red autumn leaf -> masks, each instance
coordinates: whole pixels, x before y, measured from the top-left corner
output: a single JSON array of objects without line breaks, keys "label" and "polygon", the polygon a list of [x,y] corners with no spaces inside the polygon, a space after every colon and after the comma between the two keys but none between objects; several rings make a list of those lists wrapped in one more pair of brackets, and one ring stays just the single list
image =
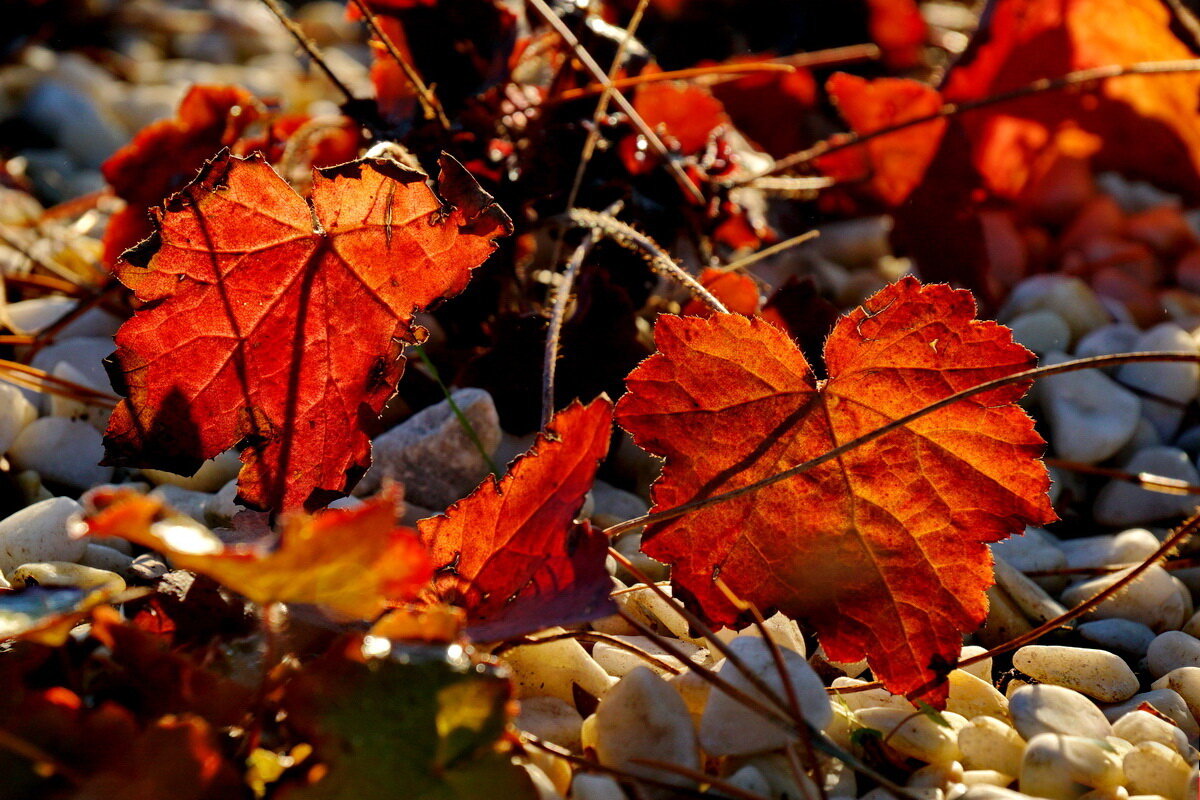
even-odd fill
[{"label": "red autumn leaf", "polygon": [[[936,152],[946,124],[944,119],[912,126],[821,157],[816,163],[822,172],[841,181],[869,180],[869,188],[882,200],[892,206],[901,204],[921,181]],[[917,81],[894,78],[883,78],[872,81],[844,73],[837,73],[828,80],[826,89],[846,122],[855,133],[866,134],[933,113],[943,104],[938,91]]]},{"label": "red autumn leaf", "polygon": [[241,442],[243,467],[239,477],[239,501],[261,509],[316,508],[349,491],[370,464],[369,433],[404,368],[399,341],[419,341],[425,331],[413,323],[414,311],[460,291],[494,247],[493,239],[510,231],[509,220],[456,161],[443,156],[439,198],[426,184],[424,175],[386,159],[362,160],[315,172],[311,201],[302,200],[258,155],[244,160],[222,154],[158,214],[159,234],[119,261],[115,273],[145,305],[117,332],[114,377],[125,396],[113,413],[105,437],[107,463],[156,467],[190,475],[205,460]]},{"label": "red autumn leaf", "polygon": [[395,526],[397,495],[387,491],[353,509],[328,509],[311,516],[297,511],[283,516],[276,548],[269,542],[227,545],[212,532],[189,519],[175,515],[159,498],[125,490],[92,496],[100,511],[84,519],[86,535],[120,537],[165,554],[174,566],[203,574],[261,604],[280,602],[320,604],[343,616],[370,621],[393,604],[414,600],[425,587],[431,574],[427,555],[411,530]]},{"label": "red autumn leaf", "polygon": [[922,51],[927,35],[927,27],[915,0],[866,0],[869,15],[868,26],[871,38],[880,48],[884,62],[890,69],[899,71],[917,68],[922,62]]},{"label": "red autumn leaf", "polygon": [[[720,102],[706,89],[696,86],[671,82],[660,82],[639,85],[633,101],[633,107],[652,130],[662,138],[667,146],[685,155],[695,155],[702,152],[718,128],[729,123],[729,118]],[[652,151],[641,146],[638,134],[632,134],[621,141],[619,147],[622,158],[630,174],[639,175],[650,171],[656,164]]]},{"label": "red autumn leaf", "polygon": [[[818,106],[817,85],[810,71],[801,67],[792,72],[762,72],[749,74],[737,79],[714,84],[710,91],[723,105],[737,130],[769,154],[779,159],[813,144],[813,132],[807,122]],[[769,60],[769,55],[732,57],[727,63],[753,63]]]},{"label": "red autumn leaf", "polygon": [[[1022,188],[1029,172],[1014,155],[1031,154],[1054,143],[1057,132],[1074,126],[1101,138],[1094,164],[1099,170],[1115,170],[1194,197],[1200,196],[1200,74],[1185,73],[1169,75],[1129,76],[1108,80],[1085,92],[1047,92],[1013,101],[961,118],[973,145],[973,160],[993,191],[1012,197]],[[947,77],[944,93],[949,101],[974,100],[1018,88],[1042,78],[1055,78],[1075,70],[1139,62],[1194,58],[1194,53],[1173,31],[1174,23],[1167,5],[1157,0],[999,0],[993,4],[985,26]]]},{"label": "red autumn leaf", "polygon": [[256,97],[240,87],[224,85],[196,85],[191,88],[181,102],[177,116],[150,124],[103,164],[102,172],[116,194],[126,201],[126,206],[115,214],[106,231],[104,243],[106,261],[111,264],[128,248],[153,232],[149,211],[193,178],[206,161],[224,147],[233,144],[261,114]]},{"label": "red autumn leaf", "polygon": [[[706,267],[699,276],[700,283],[725,305],[729,311],[747,316],[758,312],[761,300],[757,283],[747,274]],[[681,313],[685,315],[700,316],[709,316],[714,312],[705,302],[693,298],[684,305]]]},{"label": "red autumn leaf", "polygon": [[583,622],[611,613],[611,581],[605,569],[608,540],[604,534],[575,519],[592,484],[598,463],[607,453],[611,430],[611,402],[604,396],[585,406],[575,402],[552,418],[548,432],[540,434],[530,451],[518,459],[499,482],[490,475],[471,495],[455,504],[444,515],[419,521],[419,535],[431,552],[435,573],[433,598],[466,609],[469,636],[480,642],[510,638],[551,626]]},{"label": "red autumn leaf", "polygon": [[[1028,385],[1013,385],[961,401],[788,480],[649,528],[642,548],[649,556],[673,564],[672,581],[713,621],[733,624],[739,615],[714,579],[767,614],[775,609],[813,624],[830,659],[867,662],[892,692],[911,692],[957,659],[963,633],[980,625],[987,612],[984,591],[993,581],[987,544],[1055,518],[1047,498],[1048,474],[1038,458],[1044,443],[1016,402]],[[1032,366],[1034,355],[1012,342],[1009,330],[992,322],[975,321],[970,293],[907,278],[883,290],[838,323],[824,346],[829,380],[817,383],[804,357],[785,333],[763,320],[723,314],[707,319],[662,316],[656,326],[657,352],[629,375],[629,391],[617,405],[617,419],[644,449],[666,458],[663,475],[653,488],[654,509],[661,510],[746,485],[803,462],[955,392]]]}]

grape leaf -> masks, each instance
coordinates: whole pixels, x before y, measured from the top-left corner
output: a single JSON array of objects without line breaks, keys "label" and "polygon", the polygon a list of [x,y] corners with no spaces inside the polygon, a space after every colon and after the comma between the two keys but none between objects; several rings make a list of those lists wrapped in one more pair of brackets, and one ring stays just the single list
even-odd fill
[{"label": "grape leaf", "polygon": [[187,518],[173,515],[160,499],[123,489],[107,497],[95,493],[93,500],[101,510],[85,518],[85,535],[121,537],[165,554],[175,566],[203,574],[261,604],[276,602],[317,603],[352,619],[372,620],[393,603],[415,599],[432,576],[424,548],[410,530],[395,526],[396,497],[386,492],[351,510],[330,509],[313,516],[297,512],[283,516],[277,549],[262,543],[227,545],[208,529]]},{"label": "grape leaf", "polygon": [[[847,662],[865,658],[891,692],[913,691],[957,659],[962,633],[982,623],[987,607],[984,591],[993,581],[987,544],[1055,518],[1047,498],[1048,474],[1039,459],[1044,443],[1016,401],[1028,387],[1016,384],[956,403],[804,473],[749,494],[649,527],[642,548],[650,556],[673,565],[672,580],[713,622],[734,623],[739,614],[714,579],[767,614],[776,609],[813,623],[831,660]],[[788,335],[766,321],[723,314],[708,319],[661,316],[654,331],[658,351],[630,374],[616,417],[642,447],[666,458],[663,475],[653,487],[654,509],[660,510],[743,486],[803,462],[952,393],[1032,366],[1033,355],[1012,341],[1007,328],[975,319],[970,293],[907,278],[884,289],[838,323],[824,346],[829,380],[820,383]]]},{"label": "grape leaf", "polygon": [[158,213],[159,234],[123,256],[115,272],[145,305],[118,331],[111,373],[123,399],[115,409],[105,435],[106,464],[156,467],[190,475],[205,459],[243,442],[238,501],[260,509],[317,508],[349,490],[370,464],[370,433],[403,368],[399,340],[420,341],[425,331],[413,323],[414,311],[459,291],[512,223],[460,165],[447,155],[441,159],[440,199],[424,182],[426,176],[385,159],[368,159],[315,171],[311,200],[307,204],[258,155],[243,160],[223,153]]},{"label": "grape leaf", "polygon": [[551,626],[579,623],[612,613],[611,580],[605,568],[608,540],[604,534],[575,519],[594,480],[596,468],[607,452],[611,433],[612,403],[603,395],[586,406],[575,402],[552,417],[548,432],[540,434],[529,452],[517,459],[499,483],[490,475],[471,495],[455,504],[444,515],[418,521],[419,535],[430,551],[435,571],[432,599],[465,608],[468,633],[475,641],[493,641],[522,635]]},{"label": "grape leaf", "polygon": [[306,781],[283,786],[278,796],[287,800],[346,800],[393,795],[411,800],[463,800],[490,796],[507,800],[535,800],[539,795],[527,773],[504,750],[503,735],[508,719],[511,684],[485,668],[448,656],[444,648],[430,648],[381,657],[364,657],[362,637],[356,637],[313,662],[285,688],[284,702],[289,722],[314,744],[316,764],[307,770]]},{"label": "grape leaf", "polygon": [[153,232],[149,211],[192,179],[205,162],[222,148],[233,144],[262,114],[261,105],[253,95],[236,85],[200,85],[192,86],[181,101],[176,116],[149,124],[102,165],[103,176],[126,205],[115,214],[106,229],[104,243],[106,261],[113,264],[125,250]]}]

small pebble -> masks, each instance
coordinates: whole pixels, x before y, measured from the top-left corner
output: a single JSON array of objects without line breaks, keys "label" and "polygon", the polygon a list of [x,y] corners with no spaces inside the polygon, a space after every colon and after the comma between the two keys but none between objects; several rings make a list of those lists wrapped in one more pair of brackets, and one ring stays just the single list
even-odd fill
[{"label": "small pebble", "polygon": [[22,564],[43,561],[61,561],[74,562],[84,556],[87,543],[83,540],[71,538],[67,532],[67,524],[71,517],[81,512],[83,508],[75,501],[69,498],[57,497],[38,502],[16,512],[0,521],[0,572],[7,574]]},{"label": "small pebble", "polygon": [[1200,735],[1200,726],[1182,696],[1171,689],[1155,689],[1150,691],[1137,694],[1125,702],[1105,709],[1103,713],[1111,721],[1115,721],[1128,712],[1136,710],[1144,703],[1149,705],[1161,714],[1173,720],[1192,742]]},{"label": "small pebble", "polygon": [[[745,755],[785,746],[795,738],[754,711],[715,688],[710,693],[700,727],[700,739],[705,752],[711,756]],[[822,729],[832,720],[832,710],[830,700],[820,679],[806,661],[796,653],[785,649],[782,653],[790,681],[804,718],[816,728]],[[730,650],[756,675],[782,698],[785,690],[770,650],[760,638],[741,636],[729,643]],[[723,660],[715,666],[716,672],[732,686],[759,700],[769,707],[771,703],[727,660]]]},{"label": "small pebble", "polygon": [[1147,665],[1152,675],[1157,678],[1181,667],[1200,667],[1200,640],[1181,631],[1166,631],[1156,637],[1149,647],[1147,653]]},{"label": "small pebble", "polygon": [[98,465],[105,455],[100,432],[86,422],[56,417],[42,417],[25,427],[9,449],[9,458],[18,470],[35,470],[43,479],[78,489],[87,489],[97,484],[106,483],[112,479],[112,468]]},{"label": "small pebble", "polygon": [[[518,696],[522,698],[544,696],[556,697],[574,706],[573,684],[595,697],[602,697],[615,682],[590,656],[578,642],[572,639],[561,639],[549,642],[515,647],[504,653],[504,660],[511,670]],[[549,634],[562,632],[562,628],[549,628],[544,633]]]},{"label": "small pebble", "polygon": [[108,570],[85,566],[70,562],[52,562],[27,563],[6,574],[13,588],[22,588],[28,586],[71,587],[87,590],[103,590],[114,593],[122,591],[127,587],[124,578]]},{"label": "small pebble", "polygon": [[1094,703],[1077,691],[1055,685],[1034,685],[1021,687],[1010,695],[1009,709],[1016,729],[1027,741],[1038,734],[1051,733],[1102,739],[1111,734],[1111,725]]},{"label": "small pebble", "polygon": [[1107,648],[1119,651],[1132,656],[1143,657],[1155,635],[1153,630],[1141,623],[1119,618],[1097,620],[1080,624],[1076,630],[1083,638]]},{"label": "small pebble", "polygon": [[1194,667],[1181,667],[1162,676],[1152,684],[1152,689],[1169,689],[1179,694],[1191,711],[1193,716],[1200,720],[1200,668]]},{"label": "small pebble", "polygon": [[1113,653],[1097,649],[1057,646],[1028,645],[1017,650],[1013,657],[1013,667],[1041,682],[1071,689],[1103,702],[1119,702],[1127,699],[1139,690],[1139,681],[1126,662]]},{"label": "small pebble", "polygon": [[[1122,618],[1143,624],[1157,632],[1178,629],[1187,618],[1190,601],[1185,587],[1160,566],[1154,565],[1146,570],[1122,591],[1102,602],[1087,615],[1086,619]],[[1072,607],[1079,605],[1118,581],[1134,567],[1114,573],[1098,576],[1068,588],[1062,595],[1063,603]]]},{"label": "small pebble", "polygon": [[970,719],[982,716],[992,716],[1008,720],[1008,699],[989,682],[980,679],[976,676],[960,669],[950,671],[948,676],[949,692],[946,709]]},{"label": "small pebble", "polygon": [[[1105,460],[1117,453],[1135,435],[1143,405],[1138,397],[1098,370],[1084,370],[1045,377],[1039,389],[1038,396],[1050,424],[1050,439],[1055,451],[1061,458],[1091,464]],[[1058,353],[1043,359],[1047,365],[1069,360],[1064,354]]]},{"label": "small pebble", "polygon": [[864,726],[880,731],[886,740],[887,746],[905,756],[929,763],[947,763],[961,760],[961,754],[955,733],[924,714],[914,715],[901,709],[887,708],[875,708],[861,710],[857,715]]},{"label": "small pebble", "polygon": [[1071,330],[1063,318],[1053,311],[1042,309],[1021,314],[1006,323],[1012,332],[1013,340],[1039,355],[1066,349],[1071,341]]},{"label": "small pebble", "polygon": [[142,474],[151,482],[162,488],[171,487],[203,493],[214,493],[236,478],[242,465],[237,452],[231,450],[220,454],[212,459],[204,461],[192,476],[183,476],[159,470],[143,469]]},{"label": "small pebble", "polygon": [[20,389],[10,384],[0,383],[0,454],[6,453],[22,430],[34,421],[38,415],[37,408]]},{"label": "small pebble", "polygon": [[1111,536],[1098,536],[1067,540],[1061,542],[1061,549],[1066,559],[1066,566],[1072,568],[1095,568],[1139,563],[1158,549],[1160,542],[1150,531],[1144,528],[1132,528]]},{"label": "small pebble", "polygon": [[[852,711],[878,707],[895,708],[911,712],[916,710],[915,706],[902,695],[895,695],[882,688],[875,688],[859,692],[841,693],[836,695],[838,702],[842,703]],[[848,688],[864,685],[866,681],[844,676],[839,676],[832,681],[831,687],[835,689]]]},{"label": "small pebble", "polygon": [[1023,757],[1019,777],[1019,786],[1022,793],[1055,800],[1074,800],[1085,793],[1084,787],[1111,790],[1120,786],[1124,777],[1120,760],[1112,750],[1094,739],[1054,733],[1041,733],[1030,740]]},{"label": "small pebble", "polygon": [[[1127,482],[1112,479],[1100,491],[1095,501],[1094,514],[1096,521],[1105,525],[1125,527],[1173,519],[1190,513],[1197,503],[1194,496],[1176,495],[1148,490]],[[1193,484],[1200,483],[1200,475],[1185,452],[1175,447],[1157,446],[1140,450],[1120,468],[1127,472],[1138,473],[1144,472]]]},{"label": "small pebble", "polygon": [[520,702],[520,712],[516,720],[516,726],[522,730],[571,750],[579,751],[581,747],[581,732],[583,720],[574,706],[556,697],[542,696],[526,698]]},{"label": "small pebble", "polygon": [[617,781],[609,775],[593,773],[581,773],[575,775],[572,783],[570,796],[572,800],[627,800],[627,797]]},{"label": "small pebble", "polygon": [[125,578],[129,578],[133,558],[127,554],[108,546],[88,542],[84,555],[79,559],[79,563],[86,566],[109,571],[116,573]]},{"label": "small pebble", "polygon": [[1137,744],[1133,751],[1125,755],[1123,763],[1127,789],[1131,795],[1157,795],[1173,800],[1187,800],[1186,796],[1190,774],[1189,764],[1178,752],[1164,744],[1154,741],[1146,741]]},{"label": "small pebble", "polygon": [[131,564],[129,571],[133,580],[149,583],[156,580],[169,572],[171,568],[159,557],[152,554],[144,554],[136,557]]},{"label": "small pebble", "polygon": [[[622,677],[637,667],[644,666],[665,677],[670,674],[670,670],[648,661],[639,655],[613,643],[600,641],[592,649],[592,658],[609,674],[615,677]],[[616,640],[649,654],[680,672],[686,670],[686,665],[670,654],[653,640],[644,636],[616,636]],[[686,642],[675,642],[678,648],[698,663],[704,663],[708,658],[708,652],[702,648]]]},{"label": "small pebble", "polygon": [[[1178,362],[1142,362],[1123,365],[1118,371],[1118,378],[1124,385],[1145,391],[1172,401],[1186,404],[1195,398],[1200,387],[1200,366],[1194,363]],[[1200,353],[1197,343],[1187,332],[1175,324],[1167,322],[1156,326],[1140,335],[1134,345],[1134,351],[1164,351]],[[1181,408],[1142,397],[1144,412],[1164,440],[1173,439],[1183,415]]]},{"label": "small pebble", "polygon": [[1072,339],[1077,339],[1110,322],[1110,315],[1089,286],[1078,278],[1057,273],[1046,273],[1027,278],[1015,287],[997,318],[1001,321],[1010,320],[1021,314],[1036,310],[1050,310],[1060,315],[1070,328]]},{"label": "small pebble", "polygon": [[1146,711],[1136,710],[1123,715],[1113,723],[1113,734],[1134,745],[1147,741],[1154,741],[1172,748],[1181,755],[1189,753],[1188,739],[1180,728]]},{"label": "small pebble", "polygon": [[641,777],[652,778],[675,786],[692,787],[696,781],[685,776],[637,763],[634,759],[648,759],[699,770],[700,764],[696,735],[686,708],[678,693],[651,670],[640,666],[624,677],[604,696],[596,710],[595,750],[600,763]]},{"label": "small pebble", "polygon": [[993,770],[1004,774],[1015,775],[1019,773],[1022,758],[1026,743],[1012,726],[994,717],[976,717],[958,733],[957,739],[964,767],[968,770]]}]

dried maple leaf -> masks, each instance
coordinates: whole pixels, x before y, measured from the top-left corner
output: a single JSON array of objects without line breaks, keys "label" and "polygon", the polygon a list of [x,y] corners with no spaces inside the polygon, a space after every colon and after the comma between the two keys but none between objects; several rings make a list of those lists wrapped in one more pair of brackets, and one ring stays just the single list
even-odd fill
[{"label": "dried maple leaf", "polygon": [[95,496],[93,500],[101,510],[85,518],[85,535],[121,537],[165,554],[175,566],[204,574],[258,603],[285,602],[320,604],[342,615],[356,619],[372,620],[394,603],[415,599],[428,583],[431,574],[426,551],[410,530],[395,526],[396,498],[387,492],[353,509],[324,511],[312,516],[297,512],[283,516],[277,549],[264,544],[226,545],[215,534],[190,519],[172,515],[159,498],[121,490],[110,497]]},{"label": "dried maple leaf", "polygon": [[[1044,445],[1028,416],[1015,404],[1028,385],[1012,385],[955,403],[813,469],[757,491],[649,527],[642,548],[650,556],[673,565],[672,581],[714,621],[732,624],[739,615],[715,579],[767,614],[776,609],[813,623],[831,660],[868,660],[876,675],[894,692],[911,692],[957,659],[962,633],[982,623],[987,607],[984,591],[993,581],[987,544],[1055,518],[1047,498],[1048,474],[1038,458]],[[829,380],[819,383],[788,335],[766,321],[722,314],[707,319],[661,316],[655,328],[658,351],[629,375],[629,391],[617,405],[617,419],[643,448],[666,458],[663,475],[653,488],[654,509],[661,510],[746,485],[803,462],[951,394],[1031,366],[1035,360],[1001,325],[975,320],[970,293],[907,278],[884,289],[836,325],[824,348]]]},{"label": "dried maple leaf", "polygon": [[510,638],[551,626],[584,622],[613,612],[609,596],[612,585],[605,567],[608,539],[604,534],[575,519],[593,482],[597,466],[607,453],[611,431],[612,404],[605,396],[584,405],[575,402],[552,417],[548,432],[540,434],[529,452],[517,459],[500,482],[489,476],[471,495],[455,504],[444,515],[418,521],[419,535],[430,551],[435,570],[433,599],[465,608],[468,634],[478,642]]},{"label": "dried maple leaf", "polygon": [[145,305],[117,332],[113,376],[126,398],[115,409],[105,435],[106,464],[151,466],[190,475],[207,458],[244,442],[238,497],[246,505],[274,510],[319,507],[352,488],[370,463],[370,431],[403,370],[400,340],[421,340],[425,331],[413,322],[414,311],[460,291],[494,247],[493,239],[510,231],[510,220],[457,162],[443,155],[439,198],[425,183],[425,176],[387,159],[366,159],[314,172],[311,200],[306,203],[259,156],[241,159],[226,154],[215,159],[158,214],[159,234],[124,256],[114,271]]},{"label": "dried maple leaf", "polygon": [[261,106],[253,95],[240,87],[228,85],[195,85],[184,96],[175,117],[154,122],[142,129],[131,142],[112,155],[102,166],[103,175],[117,196],[126,201],[126,206],[114,215],[106,229],[104,241],[106,261],[111,264],[128,248],[153,233],[149,210],[192,179],[205,162],[225,146],[232,145],[261,115]]},{"label": "dried maple leaf", "polygon": [[[702,270],[699,276],[699,282],[724,304],[730,311],[745,315],[751,315],[758,312],[761,304],[760,292],[757,283],[747,274],[708,267]],[[682,308],[683,315],[710,316],[713,312],[710,306],[702,301],[692,297]]]},{"label": "dried maple leaf", "polygon": [[[936,151],[947,121],[941,119],[902,129],[819,158],[816,164],[824,173],[841,181],[868,180],[870,188],[882,200],[892,206],[901,204],[921,181]],[[844,119],[855,133],[866,134],[933,113],[942,105],[942,98],[936,89],[913,80],[894,78],[882,78],[871,81],[844,73],[836,73],[826,83],[826,89]]]}]

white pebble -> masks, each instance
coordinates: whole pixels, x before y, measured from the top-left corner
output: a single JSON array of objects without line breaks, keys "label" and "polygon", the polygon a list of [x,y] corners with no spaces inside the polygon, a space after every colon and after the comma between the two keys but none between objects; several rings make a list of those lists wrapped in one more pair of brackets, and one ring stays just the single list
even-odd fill
[{"label": "white pebble", "polygon": [[57,497],[41,501],[18,511],[0,521],[0,573],[8,574],[17,567],[25,563],[45,561],[75,561],[83,557],[88,543],[84,540],[70,538],[67,532],[67,523],[72,516],[82,511],[80,504],[69,498]]},{"label": "white pebble", "polygon": [[128,578],[133,558],[129,555],[113,548],[101,544],[87,543],[84,555],[79,559],[79,563],[86,566],[113,572]]},{"label": "white pebble", "polygon": [[1021,281],[1012,291],[998,317],[1000,321],[1010,320],[1023,313],[1043,309],[1052,311],[1060,315],[1070,328],[1073,339],[1078,339],[1093,330],[1110,322],[1110,315],[1090,287],[1079,278],[1056,273],[1046,273],[1032,276]]},{"label": "white pebble", "polygon": [[[1096,521],[1104,525],[1125,527],[1173,519],[1190,513],[1197,503],[1194,496],[1178,495],[1152,491],[1121,480],[1112,479],[1098,492],[1093,511]],[[1156,446],[1139,450],[1122,468],[1126,472],[1151,474],[1179,480],[1192,485],[1200,482],[1200,476],[1185,451],[1174,447]]]},{"label": "white pebble", "polygon": [[517,727],[522,730],[571,750],[578,751],[581,747],[581,732],[583,719],[574,706],[556,697],[541,696],[526,698],[520,701],[520,712],[516,720]]},{"label": "white pebble", "polygon": [[1040,682],[1068,688],[1104,702],[1119,702],[1127,699],[1139,690],[1139,681],[1126,662],[1115,654],[1101,650],[1085,648],[1056,646],[1028,645],[1017,650],[1013,657],[1014,667]]},{"label": "white pebble", "polygon": [[1144,528],[1132,528],[1114,535],[1087,537],[1062,541],[1060,545],[1066,559],[1066,566],[1073,568],[1095,568],[1139,563],[1158,549],[1160,542],[1150,531]]},{"label": "white pebble", "polygon": [[[959,668],[974,675],[982,680],[990,683],[992,679],[992,659],[988,658],[972,664],[961,666]],[[987,652],[986,648],[975,645],[966,645],[961,649],[959,658],[961,662]]]},{"label": "white pebble", "polygon": [[[916,710],[915,706],[902,695],[895,695],[882,688],[875,688],[864,691],[841,693],[836,695],[837,701],[842,703],[853,712],[866,708],[885,707],[902,709],[910,713]],[[840,676],[832,681],[831,688],[836,689],[852,688],[868,683],[859,679]]]},{"label": "white pebble", "polygon": [[627,800],[627,797],[617,781],[609,775],[592,773],[577,773],[573,779],[571,789],[571,800]]},{"label": "white pebble", "polygon": [[1171,800],[1186,800],[1190,771],[1189,764],[1178,752],[1159,742],[1147,741],[1139,744],[1124,757],[1124,769],[1128,789],[1132,795],[1158,795]]},{"label": "white pebble", "polygon": [[[671,670],[649,661],[640,655],[616,644],[605,641],[596,643],[592,651],[592,658],[609,674],[615,677],[622,677],[637,667],[644,666],[663,676],[671,674]],[[679,671],[687,670],[686,665],[647,636],[614,636],[615,640],[648,654]],[[684,642],[676,642],[675,646],[696,663],[704,663],[708,657],[707,651],[695,645]]]},{"label": "white pebble", "polygon": [[[1142,362],[1123,365],[1118,372],[1118,379],[1124,384],[1185,405],[1195,398],[1200,387],[1200,366],[1194,363],[1178,362]],[[1175,323],[1167,322],[1158,325],[1140,335],[1134,346],[1135,351],[1169,351],[1195,354],[1200,352],[1194,339]],[[1173,439],[1183,414],[1183,409],[1143,397],[1143,411],[1164,440]]]},{"label": "white pebble", "polygon": [[[713,688],[703,715],[700,730],[701,745],[710,756],[743,755],[781,747],[794,740],[793,736],[719,690]],[[832,710],[830,700],[820,679],[804,659],[791,650],[781,650],[785,665],[803,717],[814,727],[822,729],[832,720]],[[780,697],[787,696],[770,650],[760,638],[743,636],[729,643],[730,650],[756,675]],[[770,703],[730,661],[723,660],[715,666],[716,672],[732,686],[759,700],[769,707]]]},{"label": "white pebble", "polygon": [[37,408],[19,388],[6,383],[0,383],[0,454],[6,453],[21,431],[37,418]]},{"label": "white pebble", "polygon": [[1119,618],[1111,618],[1092,621],[1080,624],[1076,630],[1082,637],[1102,646],[1134,656],[1143,657],[1156,634],[1150,628],[1141,623]]},{"label": "white pebble", "polygon": [[[574,705],[573,684],[595,697],[602,697],[615,681],[593,660],[578,642],[572,639],[561,639],[555,641],[516,647],[506,651],[503,658],[510,668],[519,697],[552,696]],[[560,628],[551,628],[546,633],[562,632]]]},{"label": "white pebble", "polygon": [[1012,726],[994,717],[977,717],[959,731],[957,739],[964,767],[968,770],[992,770],[1014,776],[1018,774],[1026,743]]},{"label": "white pebble", "polygon": [[1189,746],[1186,736],[1180,728],[1146,711],[1136,710],[1123,715],[1113,723],[1113,734],[1134,745],[1151,740],[1170,747],[1180,754],[1188,754]]},{"label": "white pebble", "polygon": [[[1147,569],[1122,591],[1102,602],[1087,615],[1088,619],[1122,618],[1141,623],[1157,632],[1177,629],[1187,617],[1187,611],[1190,601],[1185,587],[1160,566],[1154,565]],[[1120,580],[1135,566],[1124,570],[1090,579],[1067,589],[1063,594],[1063,602],[1069,606],[1077,606]]]},{"label": "white pebble", "polygon": [[35,470],[43,479],[79,489],[87,489],[97,484],[109,482],[112,478],[112,467],[98,466],[104,455],[101,433],[88,423],[56,417],[43,417],[26,426],[16,438],[9,450],[9,458],[17,470]]},{"label": "white pebble", "polygon": [[[1142,410],[1142,403],[1138,396],[1126,389],[1099,370],[1086,370],[1049,376],[1044,378],[1037,394],[1050,424],[1050,442],[1060,458],[1091,464],[1108,459],[1120,450],[1135,435]],[[1043,360],[1047,365],[1069,360],[1064,354],[1056,353]]]},{"label": "white pebble", "polygon": [[142,474],[151,482],[161,487],[171,486],[192,491],[210,493],[215,492],[237,477],[242,464],[236,451],[229,450],[203,462],[192,476],[182,476],[170,472],[148,469],[143,469]]},{"label": "white pebble", "polygon": [[120,592],[126,588],[126,583],[120,575],[105,569],[99,569],[70,562],[50,561],[24,564],[6,574],[13,588],[20,588],[28,586],[71,587],[87,590],[105,590],[111,592]]},{"label": "white pebble", "polygon": [[1182,696],[1170,689],[1155,689],[1148,692],[1139,693],[1125,702],[1105,709],[1103,713],[1110,721],[1118,719],[1126,713],[1138,709],[1144,703],[1149,705],[1157,711],[1175,722],[1190,740],[1195,740],[1200,734],[1200,726]]},{"label": "white pebble", "polygon": [[961,669],[951,670],[948,676],[949,694],[946,709],[969,719],[981,716],[992,716],[1007,720],[1009,718],[1007,698],[988,681],[981,680],[976,676]]},{"label": "white pebble", "polygon": [[1012,332],[1013,340],[1039,355],[1067,349],[1071,339],[1071,330],[1062,317],[1052,311],[1042,309],[1021,314],[1006,323]]},{"label": "white pebble", "polygon": [[1200,640],[1181,631],[1164,631],[1152,641],[1147,652],[1147,665],[1152,675],[1157,678],[1181,667],[1200,667]]},{"label": "white pebble", "polygon": [[1088,698],[1076,691],[1062,687],[1042,684],[1022,687],[1010,695],[1009,710],[1017,730],[1026,741],[1039,734],[1050,733],[1079,736],[1101,739],[1111,734],[1111,726],[1105,716]]},{"label": "white pebble", "polygon": [[1194,717],[1200,720],[1200,668],[1194,667],[1183,667],[1171,671],[1152,683],[1152,690],[1168,689],[1178,693],[1188,706]]},{"label": "white pebble", "polygon": [[1054,800],[1075,800],[1087,791],[1083,787],[1111,790],[1117,788],[1123,780],[1122,765],[1116,754],[1095,739],[1052,733],[1041,733],[1030,740],[1024,754],[1019,775],[1020,792]]},{"label": "white pebble", "polygon": [[649,669],[640,666],[620,680],[601,701],[596,712],[596,754],[600,763],[642,777],[652,778],[676,786],[695,786],[693,779],[660,769],[636,763],[635,759],[655,760],[697,770],[701,767],[696,736],[686,707],[676,691]]},{"label": "white pebble", "polygon": [[955,732],[938,723],[925,714],[914,715],[901,709],[887,708],[875,708],[858,711],[857,716],[866,727],[880,731],[886,740],[888,746],[905,756],[931,763],[947,763],[960,760],[960,751]]}]

